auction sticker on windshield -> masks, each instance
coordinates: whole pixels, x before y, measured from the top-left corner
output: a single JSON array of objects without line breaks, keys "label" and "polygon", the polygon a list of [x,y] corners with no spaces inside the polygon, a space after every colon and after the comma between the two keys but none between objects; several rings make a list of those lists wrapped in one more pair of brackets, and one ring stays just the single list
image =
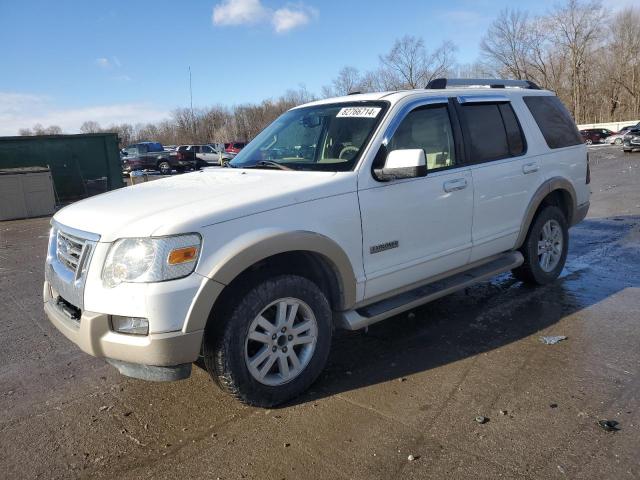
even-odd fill
[{"label": "auction sticker on windshield", "polygon": [[382,107],[343,107],[336,116],[337,117],[363,118],[375,118],[379,113]]}]

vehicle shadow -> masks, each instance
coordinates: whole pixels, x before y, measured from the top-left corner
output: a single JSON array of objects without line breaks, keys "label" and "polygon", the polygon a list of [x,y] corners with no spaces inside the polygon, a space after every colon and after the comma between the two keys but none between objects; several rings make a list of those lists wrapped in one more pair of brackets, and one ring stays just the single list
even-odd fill
[{"label": "vehicle shadow", "polygon": [[368,331],[351,332],[337,331],[334,336],[332,349],[327,367],[308,392],[282,407],[313,401],[325,397],[408,376],[498,348],[532,335],[551,326],[565,317],[599,302],[626,288],[640,286],[640,275],[635,267],[640,264],[640,216],[628,216],[602,219],[589,219],[572,229],[570,251],[565,269],[557,281],[545,287],[528,287],[507,274],[436,301],[406,314],[399,315],[370,327]]}]

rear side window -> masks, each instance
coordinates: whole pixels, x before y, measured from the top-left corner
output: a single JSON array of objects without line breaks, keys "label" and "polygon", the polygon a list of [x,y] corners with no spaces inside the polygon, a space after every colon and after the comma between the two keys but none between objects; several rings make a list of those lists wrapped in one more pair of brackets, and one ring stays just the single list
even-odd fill
[{"label": "rear side window", "polygon": [[468,132],[470,147],[471,162],[475,163],[501,159],[521,155],[525,149],[525,141],[519,124],[510,104],[506,103],[479,103],[464,105],[462,109]]},{"label": "rear side window", "polygon": [[523,99],[530,111],[542,133],[548,146],[552,149],[578,145],[584,142],[571,116],[560,100],[554,96],[524,96]]},{"label": "rear side window", "polygon": [[519,156],[525,152],[525,142],[522,130],[512,107],[509,103],[501,103],[499,107],[503,120],[509,147],[509,152],[511,156]]}]

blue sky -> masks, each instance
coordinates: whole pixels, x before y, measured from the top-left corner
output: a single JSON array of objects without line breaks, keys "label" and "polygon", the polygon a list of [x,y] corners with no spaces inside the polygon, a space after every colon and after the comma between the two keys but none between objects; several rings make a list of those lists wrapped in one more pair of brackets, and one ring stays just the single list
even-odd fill
[{"label": "blue sky", "polygon": [[[0,135],[16,134],[18,129],[36,123],[61,125],[66,132],[75,133],[83,120],[96,120],[104,126],[110,123],[156,121],[167,116],[173,108],[189,105],[188,66],[192,69],[194,107],[218,103],[230,105],[276,97],[288,89],[303,85],[316,94],[347,64],[363,70],[375,67],[379,54],[388,51],[395,38],[408,34],[422,36],[429,47],[449,39],[458,45],[458,62],[471,62],[477,58],[479,40],[489,24],[502,8],[515,3],[507,0],[408,1],[306,0],[291,3],[286,0],[84,1],[60,1],[0,0],[0,69]],[[517,5],[534,13],[543,13],[554,4],[551,0],[523,0]]]}]

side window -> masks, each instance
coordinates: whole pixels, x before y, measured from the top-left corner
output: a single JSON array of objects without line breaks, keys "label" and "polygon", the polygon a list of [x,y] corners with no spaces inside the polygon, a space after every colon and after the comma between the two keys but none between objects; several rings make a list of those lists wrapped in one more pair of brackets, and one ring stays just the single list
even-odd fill
[{"label": "side window", "polygon": [[512,156],[510,148],[509,141],[503,120],[499,104],[483,103],[464,105],[462,108],[469,135],[471,162],[480,162],[500,159]]},{"label": "side window", "polygon": [[523,99],[535,120],[548,146],[552,149],[578,145],[584,143],[571,116],[559,99],[554,96],[524,96]]},{"label": "side window", "polygon": [[456,163],[453,133],[447,107],[447,106],[435,106],[422,107],[412,111],[404,118],[387,146],[387,152],[402,149],[422,149],[425,153],[428,170],[450,167]]},{"label": "side window", "polygon": [[513,156],[517,156],[523,154],[526,149],[525,139],[520,125],[511,104],[507,103],[501,103],[499,106],[507,136],[510,154]]}]

